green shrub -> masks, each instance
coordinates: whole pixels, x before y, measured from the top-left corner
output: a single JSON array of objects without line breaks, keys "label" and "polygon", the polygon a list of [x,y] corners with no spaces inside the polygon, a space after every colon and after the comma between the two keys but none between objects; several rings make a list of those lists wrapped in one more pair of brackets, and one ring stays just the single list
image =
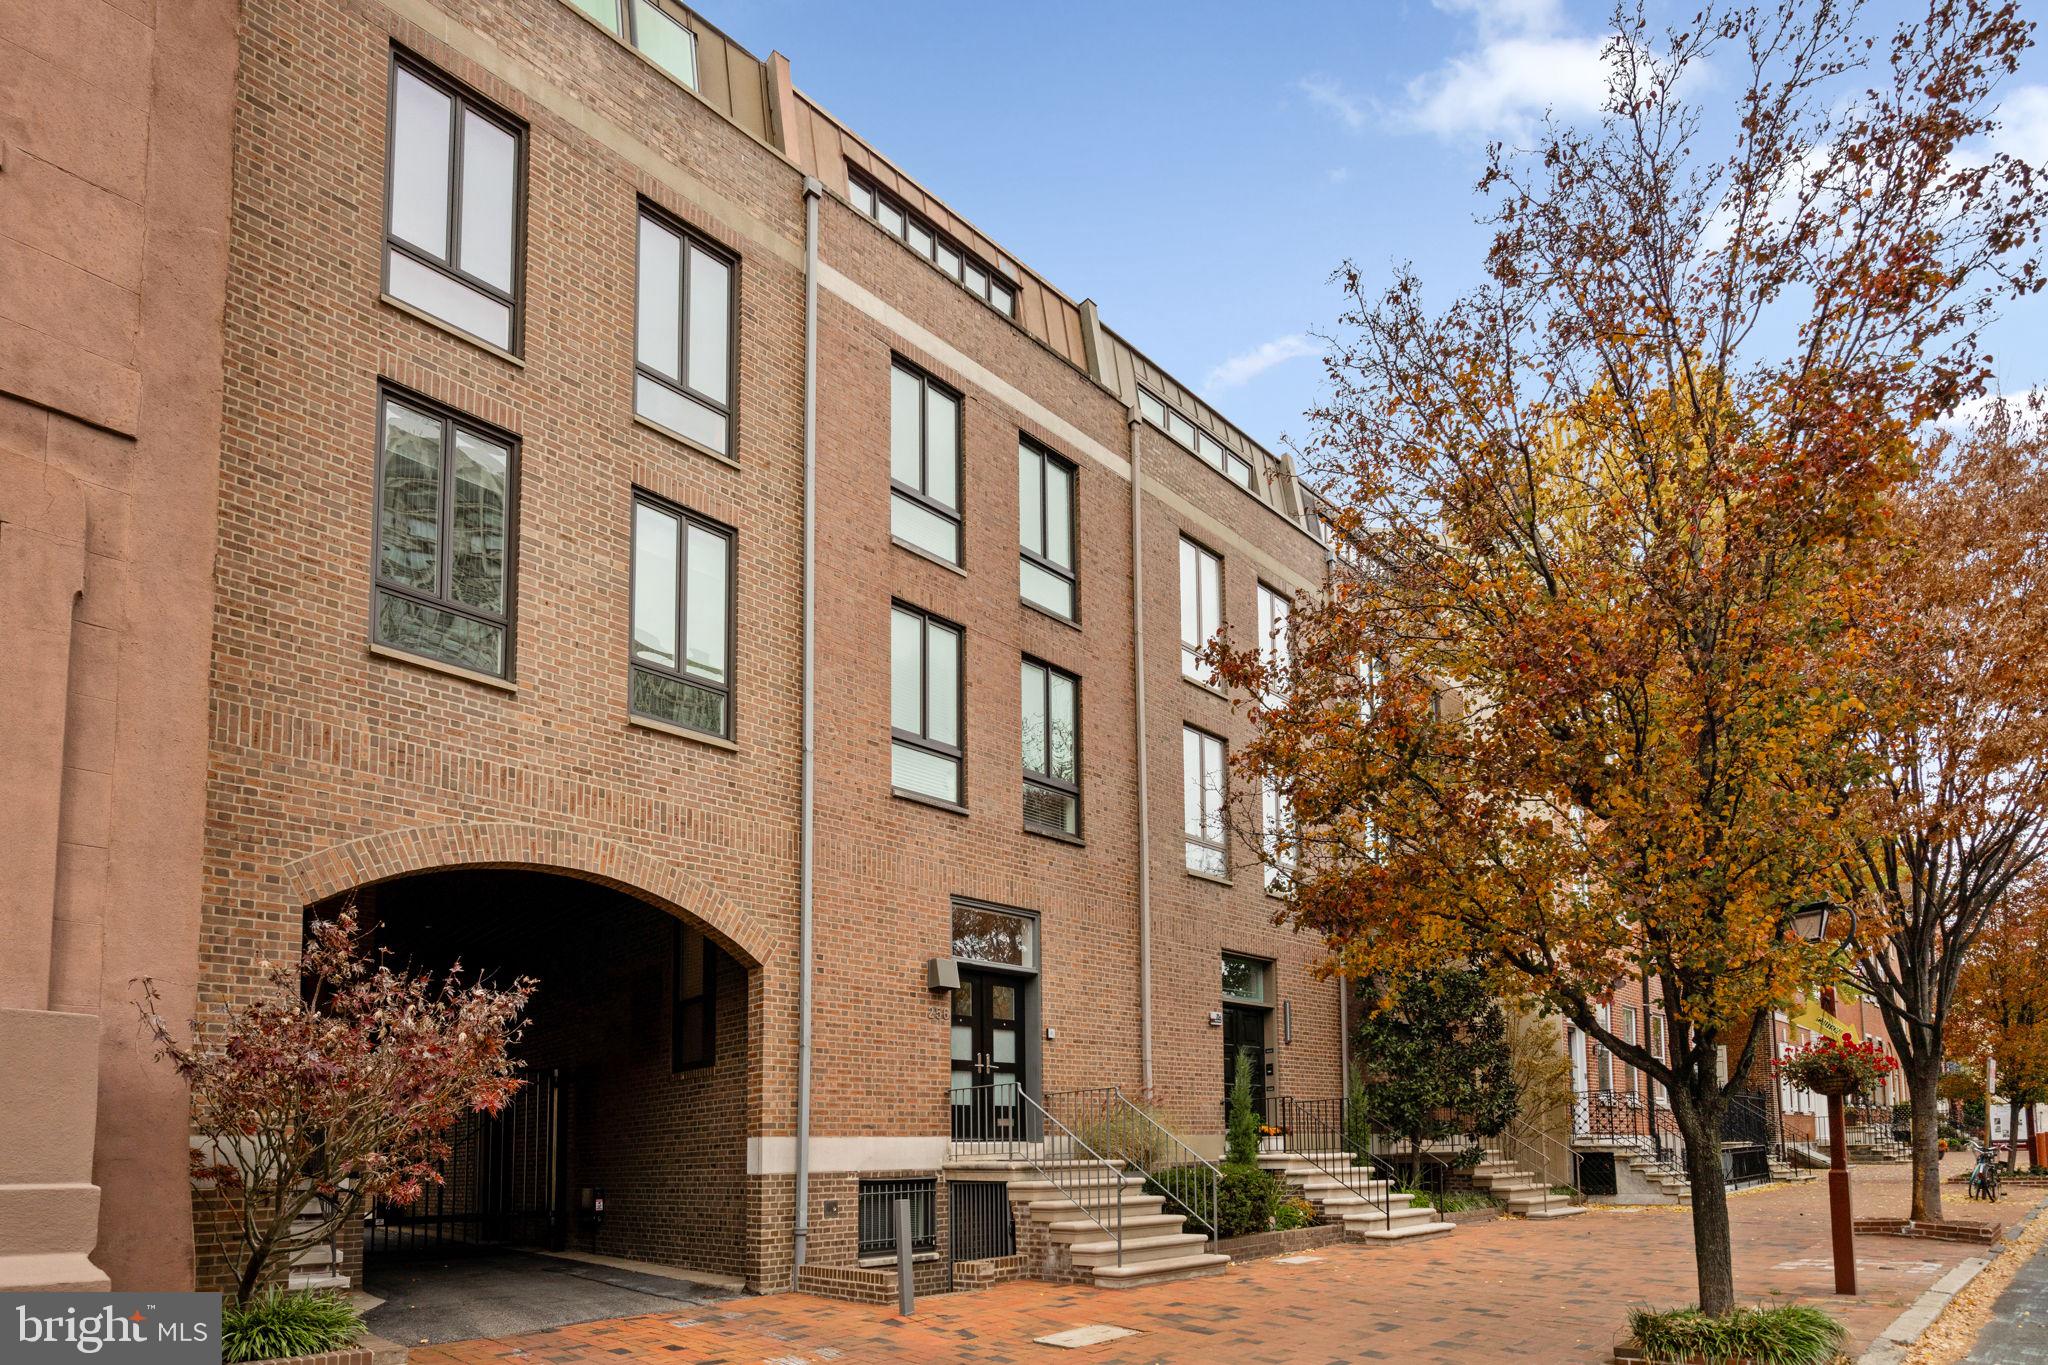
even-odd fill
[{"label": "green shrub", "polygon": [[265,1359],[310,1355],[351,1346],[364,1334],[363,1324],[347,1300],[330,1295],[289,1293],[273,1289],[238,1307],[231,1299],[224,1301],[222,1311],[223,1361],[228,1365]]},{"label": "green shrub", "polygon": [[1652,1362],[1702,1360],[1711,1364],[1746,1359],[1762,1365],[1826,1365],[1840,1355],[1847,1335],[1840,1323],[1818,1307],[1795,1305],[1738,1309],[1719,1319],[1693,1309],[1658,1311],[1635,1309],[1630,1313],[1630,1330]]},{"label": "green shrub", "polygon": [[1283,1193],[1281,1183],[1276,1176],[1254,1164],[1231,1163],[1223,1166],[1219,1200],[1219,1235],[1228,1238],[1268,1231],[1272,1224],[1275,1210]]},{"label": "green shrub", "polygon": [[1274,1210],[1274,1228],[1280,1232],[1308,1226],[1314,1223],[1316,1217],[1313,1205],[1305,1199],[1297,1196],[1282,1199]]}]

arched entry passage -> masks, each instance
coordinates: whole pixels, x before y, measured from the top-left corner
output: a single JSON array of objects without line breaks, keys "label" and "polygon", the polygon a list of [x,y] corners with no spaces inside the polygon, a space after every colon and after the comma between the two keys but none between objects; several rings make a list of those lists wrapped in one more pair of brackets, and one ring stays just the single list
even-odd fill
[{"label": "arched entry passage", "polygon": [[[466,1121],[455,1136],[445,1184],[409,1208],[380,1208],[363,1228],[363,1269],[372,1292],[415,1270],[402,1263],[410,1252],[439,1260],[481,1245],[579,1252],[729,1275],[745,1275],[747,1035],[760,947],[752,925],[707,895],[718,924],[620,874],[654,872],[670,891],[688,890],[660,868],[604,845],[508,843],[502,830],[496,839],[465,835],[460,849],[412,836],[352,850],[351,856],[293,870],[313,916],[354,901],[379,946],[397,962],[437,971],[459,960],[468,972],[501,980],[531,974],[539,983],[518,1050],[532,1082],[502,1118]],[[432,858],[471,854],[451,867]]]}]

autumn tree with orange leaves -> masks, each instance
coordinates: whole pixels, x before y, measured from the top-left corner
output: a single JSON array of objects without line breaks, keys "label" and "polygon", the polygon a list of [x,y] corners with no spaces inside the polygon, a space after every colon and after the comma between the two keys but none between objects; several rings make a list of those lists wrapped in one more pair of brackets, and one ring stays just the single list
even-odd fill
[{"label": "autumn tree with orange leaves", "polygon": [[1898,1052],[1912,1103],[1914,1179],[1910,1215],[1918,1221],[1942,1217],[1936,1102],[1943,1061],[1955,1052],[1944,1038],[1952,1008],[1961,1008],[1966,965],[1989,923],[2020,924],[2023,906],[2043,894],[2037,884],[2048,870],[2048,436],[2040,410],[1995,404],[1972,432],[1931,452],[1924,472],[1899,498],[1882,612],[1871,624],[1875,663],[1870,743],[1875,766],[1873,821],[1856,841],[1844,870],[1844,891],[1867,919],[1857,983],[1879,1007]]},{"label": "autumn tree with orange leaves", "polygon": [[2038,892],[2010,900],[1992,916],[1963,961],[1945,1035],[1951,1059],[1980,1067],[1987,1056],[1995,1062],[1998,1094],[2010,1104],[2010,1130],[2016,1152],[2020,1143],[2022,1112],[2031,1118],[2032,1106],[2048,1102],[2048,897]]},{"label": "autumn tree with orange leaves", "polygon": [[[1668,1091],[1685,1142],[1701,1308],[1724,1314],[1735,1302],[1718,1124],[1779,1006],[1839,973],[1836,956],[1793,935],[1792,919],[1839,867],[1866,773],[1864,694],[1889,498],[1914,469],[1916,432],[1984,387],[1988,368],[1972,337],[2003,296],[2033,290],[2042,193],[2023,164],[1955,155],[1992,125],[1992,93],[2030,41],[2011,5],[1943,2],[1886,41],[1867,42],[1856,5],[1788,0],[1779,8],[1711,9],[1686,28],[1657,36],[1639,11],[1617,13],[1607,111],[1588,131],[1547,125],[1529,150],[1493,149],[1481,188],[1492,200],[1488,283],[1432,312],[1411,272],[1376,290],[1354,266],[1305,465],[1334,503],[1338,569],[1325,592],[1294,604],[1286,651],[1214,649],[1222,675],[1263,724],[1233,759],[1252,794],[1236,817],[1254,835],[1268,787],[1292,813],[1261,845],[1288,895],[1285,918],[1326,938],[1335,970],[1357,979],[1465,962],[1486,971],[1497,989],[1555,1010]],[[1660,982],[1671,1060],[1605,1026],[1595,1005],[1620,979]],[[1733,86],[1734,128],[1717,142],[1718,106]]]}]

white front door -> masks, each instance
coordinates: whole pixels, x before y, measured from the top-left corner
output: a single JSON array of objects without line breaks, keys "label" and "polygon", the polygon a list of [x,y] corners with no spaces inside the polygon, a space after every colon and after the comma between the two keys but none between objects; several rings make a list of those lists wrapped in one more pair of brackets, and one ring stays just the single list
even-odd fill
[{"label": "white front door", "polygon": [[1588,1106],[1585,1102],[1589,1086],[1585,1037],[1576,1026],[1568,1025],[1566,1029],[1566,1041],[1571,1061],[1573,1101],[1573,1132],[1576,1137],[1587,1136],[1589,1119]]}]

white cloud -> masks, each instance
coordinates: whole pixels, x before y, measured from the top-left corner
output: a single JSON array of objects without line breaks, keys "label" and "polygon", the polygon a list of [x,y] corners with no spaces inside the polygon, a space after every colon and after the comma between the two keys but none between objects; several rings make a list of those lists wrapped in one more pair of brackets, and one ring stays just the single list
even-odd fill
[{"label": "white cloud", "polygon": [[1968,433],[1992,410],[2001,397],[2014,410],[2025,410],[2032,401],[2048,399],[2048,386],[2009,394],[1986,393],[1965,402],[1949,417],[1941,421],[1939,425],[1959,434]]},{"label": "white cloud", "polygon": [[1272,368],[1296,359],[1318,354],[1318,349],[1307,335],[1296,333],[1269,340],[1250,350],[1227,358],[1209,371],[1204,384],[1204,391],[1211,392],[1240,387]]},{"label": "white cloud", "polygon": [[1362,130],[1370,120],[1366,105],[1349,95],[1338,81],[1324,76],[1308,76],[1297,81],[1298,88],[1307,95],[1311,103],[1331,114],[1350,131],[1356,132]]},{"label": "white cloud", "polygon": [[2001,126],[1989,138],[1993,150],[2007,153],[2038,166],[2048,164],[2048,86],[2033,84],[2013,88],[2001,102],[1996,116]]},{"label": "white cloud", "polygon": [[1408,82],[1406,118],[1412,125],[1443,137],[1512,135],[1524,130],[1546,109],[1566,115],[1586,115],[1599,109],[1606,98],[1608,73],[1603,54],[1606,38],[1568,33],[1557,0],[1433,0],[1438,10],[1471,17],[1478,46],[1449,58],[1441,67]]},{"label": "white cloud", "polygon": [[1343,184],[1349,180],[1351,173],[1350,169],[1346,167],[1335,167],[1326,172],[1327,183],[1334,185]]}]

